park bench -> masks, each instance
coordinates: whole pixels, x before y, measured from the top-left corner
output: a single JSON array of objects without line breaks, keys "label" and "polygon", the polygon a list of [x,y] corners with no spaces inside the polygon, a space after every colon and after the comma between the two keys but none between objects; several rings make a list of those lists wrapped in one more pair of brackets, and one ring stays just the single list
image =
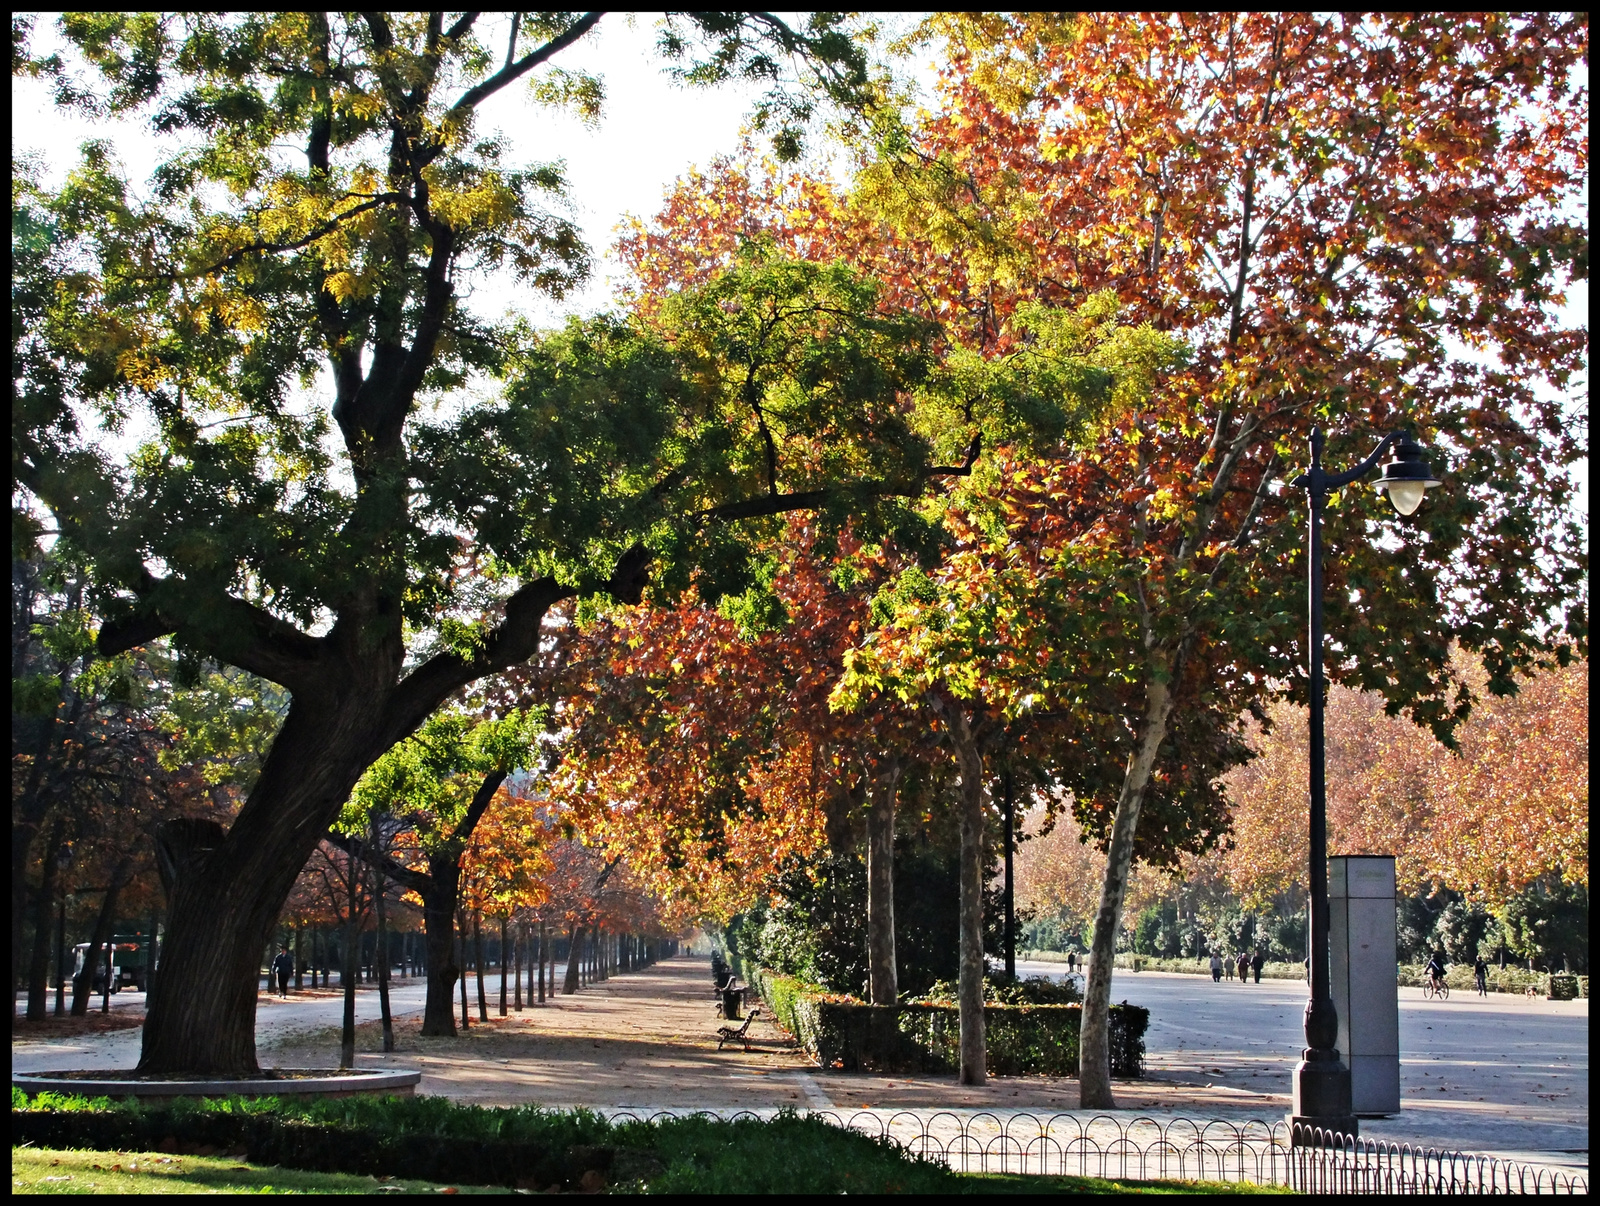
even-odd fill
[{"label": "park bench", "polygon": [[748,1034],[751,1023],[759,1015],[759,1008],[754,1008],[747,1013],[741,1025],[737,1027],[729,1026],[719,1027],[717,1032],[719,1036],[718,1051],[722,1050],[726,1043],[734,1041],[742,1042],[743,1050],[747,1052],[751,1050],[750,1041]]}]

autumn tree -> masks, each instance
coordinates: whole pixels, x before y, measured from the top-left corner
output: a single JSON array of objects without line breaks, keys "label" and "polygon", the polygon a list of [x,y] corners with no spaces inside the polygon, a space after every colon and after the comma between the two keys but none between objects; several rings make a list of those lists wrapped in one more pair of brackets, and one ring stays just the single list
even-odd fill
[{"label": "autumn tree", "polygon": [[[622,323],[598,322],[543,341],[470,313],[464,282],[502,268],[533,288],[561,294],[588,264],[576,231],[543,201],[565,187],[557,167],[514,162],[506,141],[482,127],[494,98],[519,80],[592,107],[595,82],[555,74],[554,61],[602,21],[601,14],[522,14],[497,28],[480,13],[70,15],[61,23],[78,63],[28,57],[28,21],[14,25],[14,67],[55,77],[61,104],[151,120],[156,133],[178,143],[141,196],[122,180],[104,144],[94,144],[62,191],[34,196],[60,233],[33,276],[62,284],[25,332],[34,367],[14,390],[15,475],[26,495],[57,509],[63,539],[84,552],[111,612],[97,639],[105,656],[161,637],[282,684],[294,699],[259,778],[226,840],[196,856],[172,903],[167,993],[150,1012],[140,1066],[147,1072],[251,1072],[254,959],[304,858],[365,769],[461,687],[526,659],[553,602],[600,593],[635,599],[652,558],[677,567],[737,550],[720,525],[824,503],[867,511],[883,495],[920,489],[935,466],[904,424],[880,422],[856,394],[827,387],[788,401],[809,440],[783,440],[726,362],[683,363],[669,346]],[[760,108],[785,154],[797,150],[794,122],[817,95],[857,104],[866,83],[860,54],[837,14],[811,14],[802,28],[766,14],[669,14],[661,50],[691,84],[742,75],[776,82]],[[116,465],[74,415],[76,403],[153,420],[152,452]],[[464,547],[489,567],[492,619],[461,605]],[[503,396],[428,413],[476,373],[512,379]],[[326,381],[328,406],[309,402]]]},{"label": "autumn tree", "polygon": [[[1117,798],[1084,1029],[1084,1105],[1111,1105],[1105,1029],[1111,953],[1148,787],[1198,651],[1217,639],[1304,699],[1296,581],[1303,581],[1297,492],[1278,493],[1311,426],[1326,428],[1334,461],[1355,460],[1379,433],[1406,424],[1438,448],[1449,489],[1382,542],[1369,539],[1380,500],[1352,490],[1335,499],[1327,521],[1330,678],[1371,690],[1446,736],[1475,698],[1450,670],[1452,639],[1485,658],[1489,693],[1510,691],[1516,671],[1569,655],[1586,640],[1582,544],[1571,514],[1568,468],[1586,449],[1569,409],[1587,340],[1560,311],[1568,284],[1586,275],[1584,22],[1562,16],[1283,15],[938,15],[931,26],[948,50],[938,109],[917,126],[896,128],[846,196],[814,181],[718,180],[701,213],[740,189],[765,210],[708,221],[713,233],[665,247],[666,229],[635,238],[630,252],[654,281],[701,271],[744,230],[768,227],[814,254],[848,254],[969,346],[1003,351],[1016,336],[1011,317],[1025,302],[1069,302],[1109,288],[1133,324],[1145,320],[1190,342],[1195,358],[1087,460],[1080,484],[1085,529],[1113,533],[1138,576],[1143,706]],[[668,214],[694,210],[694,197],[678,194]]]},{"label": "autumn tree", "polygon": [[[1519,679],[1516,694],[1487,695],[1456,732],[1457,749],[1450,750],[1402,718],[1387,716],[1378,697],[1338,687],[1331,691],[1327,709],[1330,850],[1335,853],[1394,852],[1398,888],[1408,894],[1449,887],[1481,905],[1501,910],[1512,895],[1549,876],[1587,885],[1587,659]],[[1231,849],[1217,857],[1228,883],[1247,906],[1258,906],[1268,897],[1305,878],[1305,836],[1295,819],[1304,813],[1306,726],[1304,710],[1283,702],[1270,709],[1271,728],[1252,737],[1258,756],[1229,775],[1235,817]],[[1483,671],[1458,652],[1462,679],[1481,682]]]},{"label": "autumn tree", "polygon": [[662,896],[719,921],[738,913],[789,861],[812,854],[824,840],[852,842],[861,828],[842,813],[862,813],[867,834],[870,991],[879,1004],[896,1001],[892,859],[897,781],[923,741],[924,725],[892,707],[840,716],[826,702],[846,652],[860,637],[882,556],[849,533],[826,537],[813,526],[792,522],[751,589],[712,608],[691,593],[675,608],[621,612],[584,630],[570,665],[563,724],[570,730],[554,789],[586,832],[625,853],[630,867]]}]

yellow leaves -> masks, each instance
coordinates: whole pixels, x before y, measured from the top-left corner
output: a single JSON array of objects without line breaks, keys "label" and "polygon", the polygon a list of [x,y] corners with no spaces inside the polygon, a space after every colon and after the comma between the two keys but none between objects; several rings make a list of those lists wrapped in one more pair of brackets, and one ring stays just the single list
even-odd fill
[{"label": "yellow leaves", "polygon": [[341,304],[358,295],[359,290],[359,283],[355,274],[347,271],[330,274],[324,281],[324,286],[331,295]]},{"label": "yellow leaves", "polygon": [[119,353],[116,363],[119,374],[134,388],[150,391],[172,376],[171,370],[152,355],[145,349],[130,349]]},{"label": "yellow leaves", "polygon": [[332,103],[335,110],[363,122],[375,121],[382,116],[383,104],[379,98],[357,89],[340,88],[333,92]]}]

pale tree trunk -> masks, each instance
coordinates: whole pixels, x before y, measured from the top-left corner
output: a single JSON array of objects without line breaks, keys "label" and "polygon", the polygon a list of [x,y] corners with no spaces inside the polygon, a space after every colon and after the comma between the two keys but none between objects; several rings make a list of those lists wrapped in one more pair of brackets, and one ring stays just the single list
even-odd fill
[{"label": "pale tree trunk", "polygon": [[1146,714],[1140,741],[1127,766],[1113,823],[1099,907],[1097,911],[1085,988],[1080,1037],[1080,1108],[1115,1108],[1110,1076],[1109,1012],[1116,937],[1120,924],[1133,857],[1135,835],[1143,797],[1165,736],[1173,699],[1170,686],[1152,674],[1148,686]]},{"label": "pale tree trunk", "polygon": [[570,930],[568,962],[562,991],[564,995],[570,995],[576,992],[580,986],[581,963],[582,953],[581,949],[584,932],[583,925],[573,925]]},{"label": "pale tree trunk", "polygon": [[896,791],[901,769],[899,760],[889,760],[874,776],[868,768],[870,800],[867,816],[867,873],[868,885],[867,915],[870,1001],[878,1005],[895,1005],[898,998],[894,911],[893,851]]},{"label": "pale tree trunk", "polygon": [[958,980],[960,1084],[976,1085],[986,1083],[985,1019],[983,1010],[985,965],[982,936],[983,833],[985,790],[982,753],[970,722],[960,702],[947,699],[938,701],[960,774],[959,801],[960,829],[959,974]]}]

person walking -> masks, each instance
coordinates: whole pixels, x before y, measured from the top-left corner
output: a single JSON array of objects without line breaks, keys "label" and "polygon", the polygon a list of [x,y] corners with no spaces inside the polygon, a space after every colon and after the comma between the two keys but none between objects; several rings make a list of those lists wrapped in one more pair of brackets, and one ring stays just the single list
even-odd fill
[{"label": "person walking", "polygon": [[1077,966],[1077,956],[1075,951],[1069,951],[1067,962],[1069,973],[1075,973]]},{"label": "person walking", "polygon": [[1250,958],[1247,952],[1241,951],[1237,957],[1236,964],[1240,984],[1247,984],[1249,979]]},{"label": "person walking", "polygon": [[288,982],[292,971],[293,961],[286,943],[272,962],[272,970],[276,978],[280,997],[287,997]]},{"label": "person walking", "polygon": [[1221,959],[1217,953],[1213,951],[1210,957],[1210,968],[1214,984],[1221,981],[1223,970],[1223,964]]},{"label": "person walking", "polygon": [[1265,962],[1263,951],[1258,947],[1251,961],[1251,965],[1254,975],[1254,983],[1260,984],[1261,972]]},{"label": "person walking", "polygon": [[1474,977],[1477,994],[1487,996],[1487,975],[1488,965],[1480,953],[1476,958],[1474,964]]}]

